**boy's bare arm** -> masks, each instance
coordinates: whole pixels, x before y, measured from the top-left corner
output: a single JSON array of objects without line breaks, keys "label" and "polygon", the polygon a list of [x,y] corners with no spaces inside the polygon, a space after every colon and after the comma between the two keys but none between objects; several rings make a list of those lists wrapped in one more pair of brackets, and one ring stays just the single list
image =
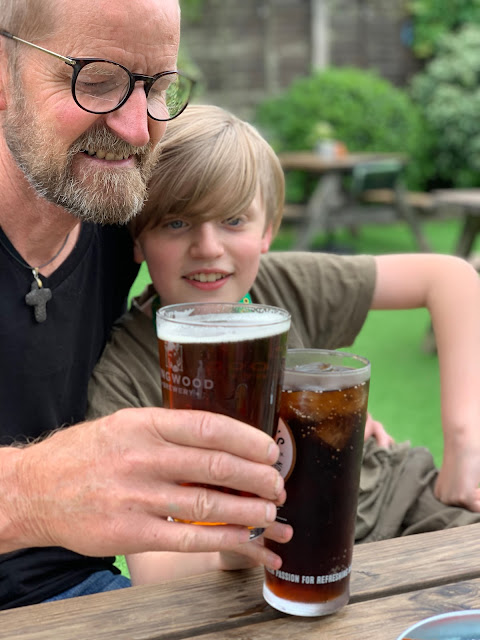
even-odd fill
[{"label": "boy's bare arm", "polygon": [[372,304],[373,309],[403,309],[425,307],[429,310],[435,334],[440,372],[442,423],[444,438],[444,455],[435,491],[438,498],[448,504],[462,505],[474,511],[480,511],[480,393],[480,282],[477,272],[463,259],[446,255],[421,254],[415,255],[380,256],[376,257],[377,271],[377,281]]}]

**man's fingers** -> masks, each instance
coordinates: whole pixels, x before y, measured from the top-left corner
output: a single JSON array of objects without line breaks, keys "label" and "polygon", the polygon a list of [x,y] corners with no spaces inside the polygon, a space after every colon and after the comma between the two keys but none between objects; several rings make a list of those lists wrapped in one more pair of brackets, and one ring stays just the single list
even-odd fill
[{"label": "man's fingers", "polygon": [[221,557],[221,568],[224,570],[234,570],[247,568],[255,566],[262,565],[270,569],[275,570],[280,568],[282,564],[282,558],[262,545],[252,542],[241,546],[238,551],[226,552],[222,552]]},{"label": "man's fingers", "polygon": [[272,524],[275,520],[277,512],[276,505],[272,502],[255,497],[240,496],[226,493],[204,487],[177,486],[172,488],[169,494],[166,514],[161,513],[160,516],[169,516],[176,519],[200,522],[223,523],[264,528]]},{"label": "man's fingers", "polygon": [[152,426],[156,429],[159,436],[171,443],[180,445],[225,451],[246,459],[267,464],[273,464],[277,461],[279,454],[278,447],[270,436],[255,428],[229,417],[208,412],[153,408],[147,409],[125,411],[141,411],[150,419]]},{"label": "man's fingers", "polygon": [[[248,566],[263,565],[268,568],[274,570],[278,569],[282,566],[282,561],[281,557],[265,547],[261,537],[255,540],[242,545],[237,550],[230,552],[222,552],[221,557],[222,568],[229,570],[240,568],[245,568]],[[263,537],[282,543],[288,542],[292,538],[293,530],[291,526],[276,522],[267,528]]]},{"label": "man's fingers", "polygon": [[161,467],[158,468],[159,478],[163,477],[179,484],[190,483],[196,483],[218,487],[225,487],[251,493],[270,500],[282,502],[284,498],[284,481],[279,472],[272,467],[241,459],[227,453],[187,447],[178,449],[172,447],[168,450],[163,452]]},{"label": "man's fingers", "polygon": [[263,537],[274,541],[280,543],[284,543],[288,542],[292,539],[293,535],[293,528],[289,525],[284,524],[276,521],[269,527],[266,530]]},{"label": "man's fingers", "polygon": [[230,550],[249,541],[250,531],[245,527],[221,525],[215,526],[187,524],[176,522],[167,522],[159,520],[158,525],[160,529],[158,551],[203,552]]}]

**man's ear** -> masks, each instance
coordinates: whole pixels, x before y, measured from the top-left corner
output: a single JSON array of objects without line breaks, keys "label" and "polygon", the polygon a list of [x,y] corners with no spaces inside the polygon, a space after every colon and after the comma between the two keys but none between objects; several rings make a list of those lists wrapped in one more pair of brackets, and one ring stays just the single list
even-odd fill
[{"label": "man's ear", "polygon": [[145,258],[141,244],[137,238],[134,242],[133,256],[136,263],[140,264],[145,261]]},{"label": "man's ear", "polygon": [[273,225],[270,223],[267,227],[262,238],[261,243],[261,253],[263,254],[268,252],[273,238]]}]

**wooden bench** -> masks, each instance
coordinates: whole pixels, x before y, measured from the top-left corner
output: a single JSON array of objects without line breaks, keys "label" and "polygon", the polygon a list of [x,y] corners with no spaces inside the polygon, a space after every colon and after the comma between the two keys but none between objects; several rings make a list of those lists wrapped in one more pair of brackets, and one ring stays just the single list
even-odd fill
[{"label": "wooden bench", "polygon": [[[427,192],[415,192],[407,191],[405,195],[405,199],[408,205],[420,213],[426,215],[436,215],[436,210],[435,201],[431,194]],[[395,192],[391,189],[371,189],[363,192],[361,196],[361,202],[367,204],[392,206],[395,201]],[[282,221],[288,224],[297,224],[301,222],[305,214],[306,205],[298,203],[286,203],[284,209]],[[394,220],[394,215],[386,215],[383,209],[381,214],[377,216],[380,223],[390,223]],[[343,223],[345,219],[339,219],[339,222]]]},{"label": "wooden bench", "polygon": [[[408,205],[425,214],[431,214],[435,212],[435,201],[431,194],[427,192],[418,192],[406,191],[405,195],[405,199]],[[361,200],[366,203],[379,204],[393,204],[395,200],[395,192],[391,189],[376,189],[372,190],[367,190],[362,193]]]}]

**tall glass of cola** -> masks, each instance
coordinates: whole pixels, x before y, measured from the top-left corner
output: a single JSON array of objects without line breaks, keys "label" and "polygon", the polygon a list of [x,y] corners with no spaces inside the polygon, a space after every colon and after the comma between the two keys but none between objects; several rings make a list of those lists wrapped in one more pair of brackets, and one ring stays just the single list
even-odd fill
[{"label": "tall glass of cola", "polygon": [[329,614],[344,606],[349,601],[349,586],[354,540],[356,512],[370,376],[370,363],[365,358],[337,351],[306,349],[292,349],[287,354],[277,439],[281,449],[279,468],[286,481],[287,501],[278,511],[278,520],[292,525],[295,532],[290,543],[280,544],[265,539],[265,545],[283,558],[281,570],[266,570],[263,591],[264,597],[268,603],[279,610],[293,615],[314,616]]},{"label": "tall glass of cola", "polygon": [[[256,427],[273,436],[277,427],[288,331],[290,326],[290,315],[286,310],[265,305],[232,303],[194,303],[165,306],[157,311],[156,321],[159,351],[161,382],[164,407],[180,409],[199,409],[224,414]],[[251,538],[261,534],[263,530],[254,529]],[[222,487],[209,487],[233,493],[239,493]],[[197,524],[223,524],[210,522]]]}]

